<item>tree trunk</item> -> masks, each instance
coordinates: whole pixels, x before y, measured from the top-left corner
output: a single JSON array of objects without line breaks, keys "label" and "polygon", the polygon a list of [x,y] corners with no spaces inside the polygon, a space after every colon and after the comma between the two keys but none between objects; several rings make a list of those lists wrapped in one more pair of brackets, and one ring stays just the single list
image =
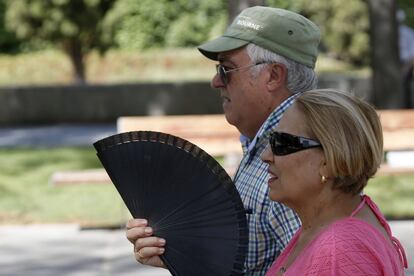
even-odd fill
[{"label": "tree trunk", "polygon": [[78,84],[85,84],[85,65],[83,59],[82,45],[81,44],[78,40],[74,39],[69,39],[64,42],[64,50],[69,57],[72,65],[73,71],[73,78],[75,83]]},{"label": "tree trunk", "polygon": [[377,108],[385,109],[398,108],[403,108],[404,104],[404,99],[401,68],[399,59],[398,40],[398,31],[396,17],[396,8],[394,0],[367,0],[369,11],[370,29],[371,63],[372,73],[372,101]]},{"label": "tree trunk", "polygon": [[243,9],[254,6],[258,5],[265,6],[265,0],[228,0],[228,15],[229,13],[228,21],[228,25],[232,24],[231,23],[234,19]]}]

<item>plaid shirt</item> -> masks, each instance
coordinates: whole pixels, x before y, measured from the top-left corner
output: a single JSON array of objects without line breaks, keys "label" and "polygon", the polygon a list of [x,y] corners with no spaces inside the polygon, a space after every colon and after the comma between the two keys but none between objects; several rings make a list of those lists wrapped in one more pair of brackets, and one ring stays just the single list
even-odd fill
[{"label": "plaid shirt", "polygon": [[253,141],[242,141],[243,147],[243,158],[234,179],[235,184],[239,192],[247,213],[247,217],[249,228],[249,243],[246,264],[246,275],[264,275],[272,263],[285,247],[299,227],[301,222],[293,211],[280,203],[271,201],[268,196],[268,187],[267,183],[268,177],[268,165],[260,160],[260,156],[266,147],[270,133],[274,131],[280,120],[284,112],[295,100],[297,93],[286,100],[277,108],[271,114],[261,127]]}]

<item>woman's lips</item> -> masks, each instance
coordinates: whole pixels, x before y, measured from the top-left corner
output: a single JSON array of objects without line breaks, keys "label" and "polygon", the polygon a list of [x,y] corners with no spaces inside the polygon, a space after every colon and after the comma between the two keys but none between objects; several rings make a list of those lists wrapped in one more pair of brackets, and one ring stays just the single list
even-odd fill
[{"label": "woman's lips", "polygon": [[273,173],[270,171],[268,171],[269,176],[268,181],[269,186],[271,183],[272,182],[278,179],[278,176]]}]

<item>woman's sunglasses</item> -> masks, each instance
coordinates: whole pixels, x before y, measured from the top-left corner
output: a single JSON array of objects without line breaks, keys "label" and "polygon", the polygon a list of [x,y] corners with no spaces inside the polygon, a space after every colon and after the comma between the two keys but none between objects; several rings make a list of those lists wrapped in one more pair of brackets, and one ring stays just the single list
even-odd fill
[{"label": "woman's sunglasses", "polygon": [[273,132],[270,136],[269,141],[273,154],[279,156],[287,155],[293,153],[303,150],[312,148],[323,147],[318,141],[303,137],[281,132]]}]

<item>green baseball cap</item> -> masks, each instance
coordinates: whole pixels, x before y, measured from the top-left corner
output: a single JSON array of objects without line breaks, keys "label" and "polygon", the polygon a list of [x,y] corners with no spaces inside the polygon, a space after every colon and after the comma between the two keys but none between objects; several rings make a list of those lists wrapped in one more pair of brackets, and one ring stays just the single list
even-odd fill
[{"label": "green baseball cap", "polygon": [[320,30],[316,24],[299,14],[284,9],[256,6],[244,10],[238,15],[222,36],[199,46],[199,51],[208,58],[217,61],[219,53],[236,49],[251,43],[255,44],[263,48],[307,66],[314,69],[318,51],[318,45],[320,41]]}]

